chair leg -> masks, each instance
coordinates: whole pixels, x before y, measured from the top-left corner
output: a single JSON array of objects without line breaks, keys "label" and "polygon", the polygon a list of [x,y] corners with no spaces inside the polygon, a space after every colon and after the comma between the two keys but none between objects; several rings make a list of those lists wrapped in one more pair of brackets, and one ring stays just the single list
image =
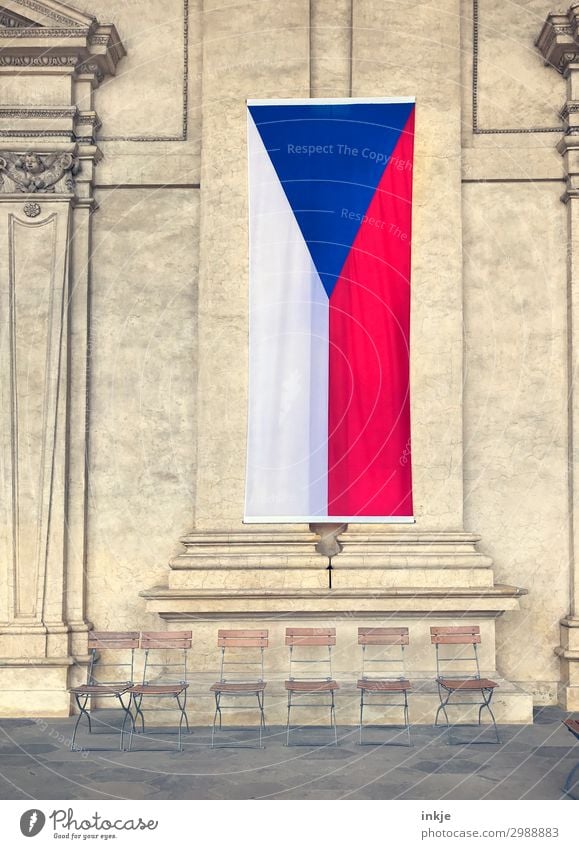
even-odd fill
[{"label": "chair leg", "polygon": [[262,692],[258,694],[258,701],[260,708],[261,718],[261,722],[265,731],[266,726],[266,722],[264,708],[264,693]]},{"label": "chair leg", "polygon": [[330,712],[331,720],[333,725],[334,733],[334,742],[337,747],[338,745],[337,728],[335,712],[335,699],[334,690],[331,690],[331,705]]},{"label": "chair leg", "polygon": [[129,750],[130,752],[131,736],[134,729],[134,720],[130,709],[132,700],[132,694],[129,694],[129,700],[126,707],[121,694],[117,697],[119,701],[121,709],[124,711],[123,721],[121,726],[119,747],[122,752],[124,749],[124,742],[125,726],[128,718],[130,721],[129,744]]},{"label": "chair leg", "polygon": [[360,710],[359,733],[359,744],[362,745],[362,738],[363,720],[364,698],[364,691],[362,688],[360,692],[361,693],[360,700]]},{"label": "chair leg", "polygon": [[185,709],[186,705],[186,695],[187,691],[185,689],[184,693],[185,693],[182,704],[179,694],[176,695],[176,701],[180,711],[180,714],[178,730],[178,751],[183,751],[182,740],[182,729],[183,721],[185,721],[188,732],[189,728]]},{"label": "chair leg", "polygon": [[219,702],[220,700],[220,694],[216,692],[215,693],[216,708],[215,710],[212,728],[211,743],[211,747],[214,748],[214,742],[216,726],[218,714],[219,714],[220,726],[221,729],[221,714]]},{"label": "chair leg", "polygon": [[264,701],[264,693],[257,692],[257,698],[260,715],[259,738],[259,747],[263,749],[262,740],[262,734],[265,729]]},{"label": "chair leg", "polygon": [[138,733],[136,727],[136,721],[139,717],[141,721],[141,733],[145,733],[145,726],[144,715],[141,707],[144,695],[140,694],[131,696],[135,711],[135,716],[130,715],[131,720],[131,724],[129,732],[129,738],[128,751],[132,751],[133,735]]},{"label": "chair leg", "polygon": [[480,726],[481,715],[481,711],[486,707],[490,715],[492,722],[496,738],[497,745],[501,743],[497,725],[494,714],[490,705],[491,700],[495,689],[491,689],[488,694],[488,698],[484,691],[481,691],[483,699],[483,703],[480,707],[479,712],[479,724]]},{"label": "chair leg", "polygon": [[291,691],[288,690],[288,700],[287,717],[286,740],[286,746],[290,747],[290,714],[292,705],[291,702]]},{"label": "chair leg", "polygon": [[188,691],[187,688],[183,691],[183,700],[182,707],[179,699],[179,703],[182,713],[182,719],[184,720],[187,732],[191,734],[188,721],[187,712],[186,714],[187,696]]},{"label": "chair leg", "polygon": [[141,733],[144,733],[145,729],[145,724],[144,715],[141,707],[143,699],[143,695],[141,694],[138,696],[134,696],[133,701],[135,708],[135,719],[140,718],[141,722]]},{"label": "chair leg", "polygon": [[447,743],[452,746],[452,727],[446,709],[449,703],[453,691],[449,691],[444,695],[439,685],[439,691],[440,705],[437,711],[435,719],[435,726],[438,726],[438,718],[441,710],[445,718],[447,734]]},{"label": "chair leg", "polygon": [[76,721],[70,746],[71,751],[76,750],[75,743],[77,731],[81,719],[83,715],[88,719],[89,733],[92,733],[92,726],[89,712],[86,709],[90,696],[84,696],[84,701],[81,705],[80,698],[82,697],[75,693],[75,700],[79,710]]},{"label": "chair leg", "polygon": [[412,741],[410,724],[409,715],[408,694],[406,690],[404,690],[404,716],[406,727],[408,739],[408,744],[410,748],[413,745]]}]

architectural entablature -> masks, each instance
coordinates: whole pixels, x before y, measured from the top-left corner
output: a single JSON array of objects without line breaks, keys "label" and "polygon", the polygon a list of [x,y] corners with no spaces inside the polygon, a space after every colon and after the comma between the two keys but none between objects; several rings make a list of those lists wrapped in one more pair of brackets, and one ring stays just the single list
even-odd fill
[{"label": "architectural entablature", "polygon": [[92,75],[94,84],[100,83],[105,76],[115,74],[117,63],[126,54],[114,24],[101,24],[92,16],[82,13],[54,0],[3,0],[0,4],[0,68],[37,69],[44,71],[51,68]]}]

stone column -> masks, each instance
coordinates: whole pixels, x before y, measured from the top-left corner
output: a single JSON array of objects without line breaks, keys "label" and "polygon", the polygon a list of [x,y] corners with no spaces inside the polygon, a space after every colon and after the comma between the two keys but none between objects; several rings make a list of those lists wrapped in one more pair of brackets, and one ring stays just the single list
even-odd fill
[{"label": "stone column", "polygon": [[565,134],[556,147],[562,156],[567,187],[561,199],[567,206],[568,233],[567,238],[568,345],[568,361],[569,495],[570,571],[570,590],[569,613],[560,623],[561,645],[555,649],[561,660],[562,674],[561,678],[560,701],[564,709],[571,711],[579,710],[579,472],[579,394],[576,386],[579,345],[579,3],[575,3],[564,13],[552,13],[548,15],[536,43],[546,63],[564,76],[567,84],[566,101],[560,113],[565,123]]},{"label": "stone column", "polygon": [[67,688],[81,673],[86,662],[85,557],[88,302],[90,283],[90,218],[95,206],[92,195],[93,171],[101,156],[94,137],[100,124],[92,105],[93,91],[125,53],[115,29],[54,0],[30,3],[4,0],[0,4],[0,240],[0,364],[1,454],[0,585],[7,590],[0,598],[0,715],[68,715],[71,706]]}]

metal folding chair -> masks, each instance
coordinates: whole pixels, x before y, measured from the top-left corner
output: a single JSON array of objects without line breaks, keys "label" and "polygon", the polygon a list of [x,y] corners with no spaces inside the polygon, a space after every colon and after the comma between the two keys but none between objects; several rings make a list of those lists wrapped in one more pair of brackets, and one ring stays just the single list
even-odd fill
[{"label": "metal folding chair", "polygon": [[[88,633],[88,647],[91,657],[87,672],[87,683],[68,690],[74,697],[79,710],[74,729],[70,749],[75,750],[76,735],[82,717],[87,718],[89,733],[93,733],[90,712],[92,708],[88,708],[89,701],[95,698],[115,698],[124,714],[120,734],[120,750],[123,750],[124,734],[127,719],[132,729],[133,722],[130,710],[131,695],[129,691],[133,684],[134,666],[134,651],[139,645],[139,632],[113,632],[93,631]],[[109,652],[121,652],[126,659],[123,663],[118,659],[114,662],[103,662],[102,651]]]},{"label": "metal folding chair", "polygon": [[[230,705],[222,705],[223,699],[256,698],[259,715],[259,748],[263,748],[262,736],[265,729],[264,698],[266,684],[264,680],[264,651],[268,646],[268,630],[261,629],[218,630],[218,645],[221,649],[220,680],[211,686],[210,691],[214,693],[215,701],[215,711],[212,729],[211,746],[215,748],[215,734],[218,727],[222,731],[222,710],[251,710],[255,704],[239,703],[235,701]],[[221,743],[217,748],[238,747],[246,745],[238,743]]]},{"label": "metal folding chair", "polygon": [[[575,785],[579,783],[579,778],[575,781],[575,775],[579,770],[579,761],[570,771],[565,781],[563,788],[563,792],[571,798],[575,800],[579,800],[579,796],[574,795],[572,791]],[[579,720],[577,719],[568,718],[562,721],[565,726],[574,736],[579,741]]]},{"label": "metal folding chair", "polygon": [[[296,698],[303,696],[329,696],[330,726],[334,733],[334,745],[338,745],[335,711],[335,691],[340,688],[332,676],[332,647],[336,645],[336,628],[287,628],[285,641],[289,649],[289,679],[285,681],[288,698],[286,738],[286,745],[290,747],[290,721],[292,708],[319,707],[325,706],[317,702],[295,702]],[[328,672],[327,677],[295,676],[295,668],[301,669],[306,664],[311,664],[310,669],[315,673],[321,668]],[[305,648],[306,657],[296,656],[296,649]],[[291,745],[312,745],[312,743],[294,743]]]},{"label": "metal folding chair", "polygon": [[[141,723],[141,733],[145,733],[145,724],[143,708],[144,698],[165,699],[173,699],[173,705],[163,708],[155,704],[154,711],[179,711],[178,737],[177,748],[182,752],[182,727],[184,722],[189,732],[189,726],[186,711],[188,681],[187,664],[187,656],[191,646],[192,631],[176,631],[174,632],[142,632],[140,644],[145,653],[142,684],[133,685],[129,690],[135,710],[135,715],[129,738],[129,751],[131,750],[133,734],[137,733],[135,725],[138,718]],[[151,660],[160,656],[161,660]],[[178,660],[169,660],[175,656]]]},{"label": "metal folding chair", "polygon": [[[365,628],[358,628],[358,642],[362,651],[362,672],[357,684],[360,694],[360,712],[359,739],[360,745],[377,745],[363,742],[363,718],[365,705],[372,708],[381,707],[399,707],[403,708],[404,726],[408,740],[407,744],[389,742],[390,745],[412,745],[410,729],[408,701],[408,692],[411,688],[411,682],[406,678],[404,650],[409,643],[409,628]],[[365,727],[392,729],[393,726],[381,725],[372,722]],[[374,697],[388,698],[388,701],[375,701]],[[404,700],[395,702],[396,698]]]},{"label": "metal folding chair", "polygon": [[[450,626],[448,627],[430,627],[431,642],[436,647],[437,681],[440,704],[437,710],[435,721],[436,727],[441,711],[445,718],[448,735],[447,742],[451,745],[461,745],[452,741],[452,728],[447,711],[447,707],[472,706],[479,705],[478,718],[478,726],[471,723],[461,723],[461,727],[480,727],[482,713],[485,708],[490,716],[496,737],[496,743],[501,743],[496,722],[490,703],[495,689],[499,684],[486,678],[481,678],[477,646],[481,643],[480,626]],[[454,663],[459,663],[463,666],[470,666],[473,670],[472,674],[450,675],[445,672]],[[463,648],[449,656],[441,653],[443,646],[455,646]],[[470,743],[485,743],[490,741],[475,739]],[[465,654],[464,647],[470,647],[473,653]],[[460,701],[459,698],[471,696],[470,700]]]}]

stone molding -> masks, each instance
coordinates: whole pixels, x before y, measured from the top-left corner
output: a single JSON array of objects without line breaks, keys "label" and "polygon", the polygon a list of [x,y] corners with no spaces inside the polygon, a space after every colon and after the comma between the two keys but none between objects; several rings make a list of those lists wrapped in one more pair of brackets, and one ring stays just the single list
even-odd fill
[{"label": "stone molding", "polygon": [[[546,63],[564,75],[567,83],[567,100],[560,112],[565,125],[564,135],[556,146],[563,160],[566,189],[561,199],[567,206],[568,237],[567,262],[567,279],[568,291],[570,363],[574,363],[577,357],[576,350],[579,337],[579,256],[575,248],[579,234],[579,3],[573,3],[566,13],[552,13],[548,15],[539,35],[536,44]],[[560,621],[560,646],[554,650],[561,662],[560,702],[566,710],[579,710],[579,541],[577,534],[579,527],[579,492],[575,458],[572,454],[569,458],[569,504],[571,551],[570,560],[571,584],[569,614]],[[570,367],[568,391],[568,423],[572,446],[579,446],[579,400],[574,382],[574,370]]]},{"label": "stone molding", "polygon": [[[0,312],[8,328],[0,366],[3,404],[0,432],[1,450],[6,461],[0,505],[3,548],[7,556],[0,561],[0,584],[8,589],[0,597],[0,715],[21,715],[27,708],[40,715],[68,715],[71,709],[68,687],[76,683],[87,660],[86,635],[91,626],[86,617],[86,515],[88,484],[86,463],[91,215],[96,207],[93,196],[95,169],[102,155],[95,142],[100,122],[93,108],[93,89],[106,74],[113,74],[124,50],[113,25],[106,25],[55,0],[0,0],[0,23],[10,23],[0,28],[0,75],[14,78],[9,90],[17,92],[17,100],[0,105],[0,224],[8,250],[0,255]],[[30,694],[42,686],[42,697],[31,701]]]}]

